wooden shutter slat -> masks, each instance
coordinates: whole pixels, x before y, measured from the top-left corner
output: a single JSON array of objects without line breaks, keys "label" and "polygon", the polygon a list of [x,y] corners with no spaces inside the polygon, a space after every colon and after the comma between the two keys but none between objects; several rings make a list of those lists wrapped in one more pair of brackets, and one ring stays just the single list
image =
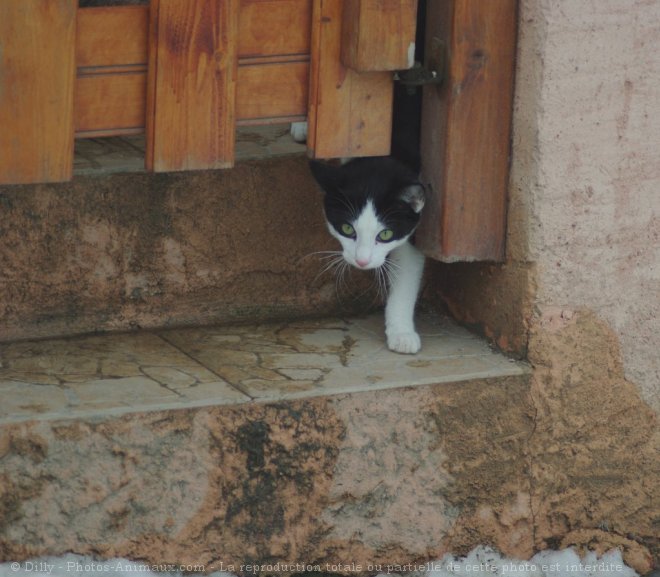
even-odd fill
[{"label": "wooden shutter slat", "polygon": [[76,51],[77,68],[109,66],[120,66],[140,64],[147,65],[148,29],[149,6],[114,6],[108,7],[80,8],[78,12]]},{"label": "wooden shutter slat", "polygon": [[236,58],[236,44],[238,24],[238,0],[152,0],[151,48],[147,110],[147,167],[157,171],[167,171],[231,167],[234,160]]},{"label": "wooden shutter slat", "polygon": [[342,65],[340,58],[343,0],[318,0],[314,5],[312,28],[312,57],[310,73],[310,87],[308,149],[311,155],[317,158],[388,155],[390,150],[392,104],[393,92],[392,74],[388,72],[369,72],[359,73]]},{"label": "wooden shutter slat", "polygon": [[309,75],[309,62],[298,62],[296,63],[283,63],[252,66],[240,66],[238,70],[237,95],[237,105],[236,116],[239,121],[252,120],[263,118],[303,116],[307,113],[307,106]]},{"label": "wooden shutter slat", "polygon": [[0,183],[8,184],[70,180],[72,175],[73,161],[73,103],[75,72],[75,32],[77,0],[21,0],[0,2]]},{"label": "wooden shutter slat", "polygon": [[146,85],[146,72],[81,76],[76,80],[76,102],[75,129],[77,138],[108,135],[131,134],[143,132],[145,125]]},{"label": "wooden shutter slat", "polygon": [[421,148],[424,179],[431,183],[430,193],[417,234],[417,242],[427,255],[447,262],[486,260],[498,261],[504,259],[505,231],[512,107],[517,11],[517,0],[433,0],[427,3],[426,60],[433,60],[435,51],[438,47],[450,58],[445,80],[441,88],[427,86],[424,93]]},{"label": "wooden shutter slat", "polygon": [[312,0],[241,0],[240,7],[238,50],[239,57],[268,56],[295,54],[308,54],[310,50],[310,36],[312,9]]},{"label": "wooden shutter slat", "polygon": [[417,0],[344,0],[341,52],[342,61],[344,65],[358,71],[373,71],[400,70],[410,68],[414,63],[416,28]]}]

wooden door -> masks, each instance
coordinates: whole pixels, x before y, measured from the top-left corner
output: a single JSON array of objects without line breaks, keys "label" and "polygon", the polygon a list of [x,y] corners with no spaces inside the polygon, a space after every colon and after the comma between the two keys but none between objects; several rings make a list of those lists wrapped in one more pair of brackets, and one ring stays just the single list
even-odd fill
[{"label": "wooden door", "polygon": [[238,32],[239,0],[151,0],[151,15],[146,129],[147,139],[147,168],[156,171],[170,171],[200,169],[225,168],[234,165],[235,102],[237,65],[236,52]]},{"label": "wooden door", "polygon": [[73,164],[74,122],[73,113],[75,66],[76,0],[21,0],[0,2],[0,184],[16,184],[47,181],[65,181],[71,177]]},{"label": "wooden door", "polygon": [[[68,180],[72,174],[73,138],[147,132],[147,169],[162,171],[228,167],[234,163],[234,130],[239,124],[264,124],[309,119],[308,152],[314,158],[389,155],[392,118],[393,70],[411,65],[414,51],[416,0],[151,0],[150,5],[79,9],[76,0],[11,0],[0,5],[0,184]],[[503,260],[504,251],[517,8],[517,0],[427,0],[425,53],[428,67],[439,69],[444,76],[443,85],[424,88],[421,147],[423,179],[429,183],[429,197],[416,240],[427,256],[444,261]]]},{"label": "wooden door", "polygon": [[429,196],[417,237],[417,243],[428,256],[445,262],[466,261],[502,261],[505,253],[506,212],[509,165],[517,11],[517,0],[429,0],[427,4],[425,54],[428,66],[441,68],[445,77],[442,86],[425,86],[423,98],[421,147],[423,180],[429,183]]},{"label": "wooden door", "polygon": [[71,179],[74,138],[103,137],[144,133],[146,137],[146,168],[155,172],[232,167],[236,126],[309,120],[308,151],[315,158],[382,155],[389,154],[392,117],[393,70],[409,65],[417,0],[190,0],[151,0],[147,6],[78,7],[78,0],[10,0],[0,4],[0,184],[45,182]]}]

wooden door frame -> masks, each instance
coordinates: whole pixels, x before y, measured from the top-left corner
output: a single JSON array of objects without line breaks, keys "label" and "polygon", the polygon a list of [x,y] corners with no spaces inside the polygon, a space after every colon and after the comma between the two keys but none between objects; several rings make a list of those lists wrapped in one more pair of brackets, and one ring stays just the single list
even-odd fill
[{"label": "wooden door frame", "polygon": [[505,254],[506,220],[511,142],[511,130],[518,7],[518,0],[430,0],[427,5],[425,52],[428,66],[442,66],[440,62],[433,62],[433,54],[439,52],[444,60],[442,86],[425,86],[423,98],[421,146],[423,179],[428,185],[428,199],[417,235],[417,244],[427,256],[446,262],[467,261],[503,261]]}]

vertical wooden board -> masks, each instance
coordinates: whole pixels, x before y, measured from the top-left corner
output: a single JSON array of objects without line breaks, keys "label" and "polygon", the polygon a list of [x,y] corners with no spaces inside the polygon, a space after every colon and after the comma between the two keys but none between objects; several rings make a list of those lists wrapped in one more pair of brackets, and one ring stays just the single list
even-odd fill
[{"label": "vertical wooden board", "polygon": [[75,74],[75,29],[77,0],[13,0],[0,2],[0,184],[65,181],[71,179],[73,163],[73,101]]},{"label": "vertical wooden board", "polygon": [[155,116],[157,85],[158,46],[159,40],[159,0],[150,0],[150,8],[148,16],[147,61],[146,110],[145,111],[145,169],[154,171],[155,157],[155,138],[156,120]]},{"label": "vertical wooden board", "polygon": [[504,259],[514,68],[516,38],[517,0],[436,0],[428,3],[426,58],[433,58],[434,45],[443,44],[450,60],[445,81],[441,89],[431,86],[425,87],[422,123],[422,140],[423,176],[431,185],[431,197],[427,203],[417,236],[417,242],[427,255],[447,262],[487,260],[498,261]]},{"label": "vertical wooden board", "polygon": [[317,158],[328,158],[388,155],[390,150],[393,90],[392,74],[388,72],[369,72],[359,73],[343,66],[340,59],[343,0],[317,0],[314,5],[312,28],[312,48],[310,72],[310,87],[308,149],[310,156]]},{"label": "vertical wooden board", "polygon": [[238,14],[238,0],[152,0],[151,9],[153,13],[151,24],[149,91],[148,95],[147,166],[156,171],[169,171],[231,167],[234,160],[236,57]]},{"label": "vertical wooden board", "polygon": [[344,0],[344,7],[341,52],[342,63],[346,66],[358,71],[372,71],[399,70],[411,68],[414,63],[417,11],[417,0]]}]

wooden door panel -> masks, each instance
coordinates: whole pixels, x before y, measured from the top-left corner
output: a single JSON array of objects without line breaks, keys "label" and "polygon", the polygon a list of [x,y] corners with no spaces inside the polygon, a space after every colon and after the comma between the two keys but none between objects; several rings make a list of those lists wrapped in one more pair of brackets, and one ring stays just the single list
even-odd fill
[{"label": "wooden door panel", "polygon": [[314,5],[312,29],[312,53],[310,87],[308,146],[311,156],[318,158],[388,155],[390,151],[393,89],[392,73],[388,72],[358,72],[344,66],[340,59],[342,35],[342,17],[344,4],[342,0],[318,0]]},{"label": "wooden door panel", "polygon": [[[0,59],[3,84],[13,89],[0,91],[0,118],[3,128],[0,138],[0,183],[66,180],[72,176],[73,138],[146,132],[146,168],[159,171],[230,167],[233,163],[236,122],[255,124],[309,118],[309,149],[312,156],[329,158],[389,154],[392,117],[392,72],[380,70],[408,62],[408,16],[417,0],[395,0],[359,2],[352,0],[151,0],[149,6],[112,6],[79,9],[76,0],[23,0],[0,3]],[[342,38],[352,41],[356,67],[379,70],[358,71],[341,64]],[[351,26],[351,10],[358,10],[357,26]]]},{"label": "wooden door panel", "polygon": [[285,122],[292,117],[301,120],[305,118],[307,111],[307,107],[309,76],[309,62],[303,61],[247,66],[239,66],[237,86],[236,115],[237,121],[242,122],[250,121],[250,124],[269,123],[276,122],[278,118]]},{"label": "wooden door panel", "polygon": [[238,0],[151,0],[151,29],[147,116],[147,168],[156,171],[172,171],[231,167],[234,161],[236,57],[238,21]]},{"label": "wooden door panel", "polygon": [[147,61],[149,6],[113,6],[108,7],[82,8],[78,10],[76,42],[76,64],[78,68],[135,65],[141,64],[146,67]]},{"label": "wooden door panel", "polygon": [[344,65],[358,71],[370,71],[401,70],[411,68],[414,63],[417,11],[417,0],[344,0],[342,31],[341,58]]},{"label": "wooden door panel", "polygon": [[75,138],[85,138],[143,133],[145,126],[146,85],[146,72],[82,75],[77,78],[75,98],[76,105],[75,124]]},{"label": "wooden door panel", "polygon": [[311,31],[312,5],[314,0],[241,0],[240,7],[238,50],[239,58],[258,56],[270,56],[300,54],[309,54],[310,49]]},{"label": "wooden door panel", "polygon": [[73,163],[73,126],[75,63],[75,32],[77,0],[13,0],[0,2],[0,183],[7,184],[58,181],[71,179]]},{"label": "wooden door panel", "polygon": [[442,87],[428,86],[424,90],[422,121],[422,169],[424,180],[430,183],[430,194],[417,235],[417,242],[427,255],[446,262],[487,260],[501,261],[504,257],[515,51],[516,39],[517,0],[429,0],[427,9],[426,58],[432,60],[438,48],[449,58]]}]

